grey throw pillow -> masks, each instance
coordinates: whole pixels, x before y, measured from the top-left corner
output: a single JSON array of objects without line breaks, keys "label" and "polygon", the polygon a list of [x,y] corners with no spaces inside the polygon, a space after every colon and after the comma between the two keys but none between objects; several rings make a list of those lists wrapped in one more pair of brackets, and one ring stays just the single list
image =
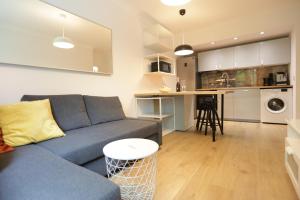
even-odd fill
[{"label": "grey throw pillow", "polygon": [[120,101],[118,97],[108,97],[88,96],[84,96],[84,101],[86,106],[87,112],[91,122],[93,125],[101,123],[119,120],[125,119],[125,115]]}]

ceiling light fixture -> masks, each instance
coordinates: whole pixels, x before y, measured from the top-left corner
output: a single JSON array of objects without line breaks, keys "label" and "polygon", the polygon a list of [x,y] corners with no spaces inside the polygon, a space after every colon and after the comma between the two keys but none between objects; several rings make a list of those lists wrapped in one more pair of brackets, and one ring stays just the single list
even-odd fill
[{"label": "ceiling light fixture", "polygon": [[53,39],[53,43],[52,43],[54,47],[65,49],[70,49],[75,47],[73,46],[75,46],[73,42],[70,38],[66,37],[65,38],[64,22],[65,18],[66,20],[66,16],[64,14],[60,14],[60,16],[63,20],[62,32],[62,36],[58,36]]},{"label": "ceiling light fixture", "polygon": [[[183,56],[190,55],[194,53],[194,51],[191,45],[185,44],[184,37],[184,33],[182,36],[182,44],[176,47],[174,51],[175,55],[179,56]],[[186,12],[186,10],[185,9],[181,9],[179,12],[181,16],[184,16]]]},{"label": "ceiling light fixture", "polygon": [[192,0],[161,0],[162,3],[168,6],[179,6],[184,5],[190,2]]},{"label": "ceiling light fixture", "polygon": [[212,45],[214,45],[216,43],[213,41],[209,43]]},{"label": "ceiling light fixture", "polygon": [[232,39],[237,40],[238,40],[238,37],[235,37]]},{"label": "ceiling light fixture", "polygon": [[260,31],[260,35],[264,35],[266,33],[262,31],[261,33]]}]

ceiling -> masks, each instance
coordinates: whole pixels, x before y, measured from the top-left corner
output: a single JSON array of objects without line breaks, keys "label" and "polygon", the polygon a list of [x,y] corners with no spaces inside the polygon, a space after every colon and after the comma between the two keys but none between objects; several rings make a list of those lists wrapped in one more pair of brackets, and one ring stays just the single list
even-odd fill
[{"label": "ceiling", "polygon": [[[297,20],[292,17],[296,13],[300,12],[300,0],[192,0],[186,5],[178,7],[173,7],[162,4],[160,0],[118,0],[128,5],[126,6],[131,6],[135,12],[153,18],[158,23],[166,27],[175,34],[175,45],[181,43],[183,32],[186,40],[197,51],[226,47],[230,46],[285,36],[290,34],[293,21]],[[183,17],[179,15],[179,10],[183,8],[187,10],[187,14]],[[265,34],[261,35],[260,31],[265,31]],[[238,37],[238,40],[233,40],[234,37]],[[211,42],[215,42],[213,45]]]},{"label": "ceiling", "polygon": [[[228,20],[245,16],[251,15],[252,13],[261,12],[271,9],[274,7],[279,7],[287,4],[291,4],[300,1],[298,0],[192,0],[187,4],[183,6],[179,7],[171,7],[163,5],[159,0],[121,0],[131,4],[131,5],[149,15],[168,28],[175,33],[183,31],[197,29],[217,23]],[[186,15],[183,17],[178,14],[178,10],[182,8],[188,9]]]}]

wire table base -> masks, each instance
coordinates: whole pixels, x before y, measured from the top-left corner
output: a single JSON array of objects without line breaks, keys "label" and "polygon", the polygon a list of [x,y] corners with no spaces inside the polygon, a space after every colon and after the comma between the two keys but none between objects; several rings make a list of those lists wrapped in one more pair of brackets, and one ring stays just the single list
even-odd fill
[{"label": "wire table base", "polygon": [[155,190],[156,172],[156,153],[155,153],[145,158],[134,160],[121,160],[110,158],[106,156],[105,158],[106,162],[107,174],[109,179],[120,186],[121,192],[121,198],[125,200],[149,200],[153,199],[154,194]]}]

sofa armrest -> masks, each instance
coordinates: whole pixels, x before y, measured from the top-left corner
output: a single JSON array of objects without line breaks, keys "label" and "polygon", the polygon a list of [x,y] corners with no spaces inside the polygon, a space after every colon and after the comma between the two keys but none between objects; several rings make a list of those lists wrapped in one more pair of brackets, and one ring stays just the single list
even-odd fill
[{"label": "sofa armrest", "polygon": [[142,118],[144,119],[130,117],[126,117],[126,119],[136,120],[140,120],[147,121],[156,122],[157,124],[157,142],[160,146],[162,143],[162,121],[157,119],[146,119]]}]

